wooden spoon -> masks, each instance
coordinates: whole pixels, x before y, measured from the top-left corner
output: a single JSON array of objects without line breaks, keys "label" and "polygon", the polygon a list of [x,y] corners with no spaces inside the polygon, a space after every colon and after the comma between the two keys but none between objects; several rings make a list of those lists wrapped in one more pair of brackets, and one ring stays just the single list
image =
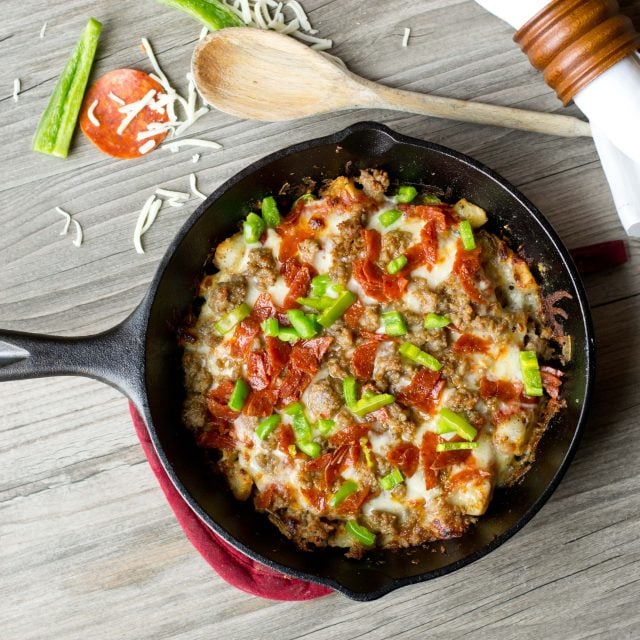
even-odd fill
[{"label": "wooden spoon", "polygon": [[396,110],[436,117],[570,137],[591,136],[590,124],[573,117],[542,113],[422,94],[390,88],[364,79],[350,72],[339,62],[318,52],[286,35],[254,28],[229,28],[212,33],[193,51],[192,70],[199,91],[208,103],[220,110],[242,118],[264,121],[290,120],[333,111],[361,108],[379,108]]}]

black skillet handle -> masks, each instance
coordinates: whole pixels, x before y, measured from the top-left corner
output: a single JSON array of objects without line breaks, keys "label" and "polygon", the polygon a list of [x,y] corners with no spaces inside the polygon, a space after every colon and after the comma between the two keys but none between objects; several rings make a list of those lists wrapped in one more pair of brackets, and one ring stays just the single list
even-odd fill
[{"label": "black skillet handle", "polygon": [[61,337],[0,330],[0,381],[15,380],[53,376],[81,376],[93,378],[109,384],[124,393],[140,408],[144,395],[143,367],[144,363],[144,344],[140,309],[114,328],[99,334],[82,337]]}]

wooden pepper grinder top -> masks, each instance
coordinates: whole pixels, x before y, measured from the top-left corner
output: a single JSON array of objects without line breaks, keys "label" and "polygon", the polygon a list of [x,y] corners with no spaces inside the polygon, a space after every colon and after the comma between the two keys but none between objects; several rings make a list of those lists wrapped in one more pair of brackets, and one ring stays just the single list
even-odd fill
[{"label": "wooden pepper grinder top", "polygon": [[545,8],[532,18],[515,33],[514,38],[535,68],[543,72],[546,83],[555,90],[560,99],[566,106],[578,92],[602,73],[640,47],[640,35],[629,18],[621,14],[617,0],[552,0]]}]

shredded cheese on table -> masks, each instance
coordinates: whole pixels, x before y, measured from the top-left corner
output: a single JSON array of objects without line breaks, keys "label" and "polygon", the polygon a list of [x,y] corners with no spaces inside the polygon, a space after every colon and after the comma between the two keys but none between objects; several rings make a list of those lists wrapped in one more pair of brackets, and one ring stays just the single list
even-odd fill
[{"label": "shredded cheese on table", "polygon": [[40,39],[43,39],[47,28],[47,21],[45,21],[41,28],[40,33],[39,35]]},{"label": "shredded cheese on table", "polygon": [[144,250],[141,242],[143,226],[145,226],[149,213],[150,207],[156,199],[155,194],[152,194],[145,202],[138,217],[134,231],[133,243],[137,253],[144,254]]},{"label": "shredded cheese on table", "polygon": [[403,39],[402,44],[403,47],[407,47],[408,45],[409,38],[411,33],[411,29],[409,28],[405,28],[404,31]]},{"label": "shredded cheese on table", "polygon": [[221,149],[222,145],[216,142],[202,139],[190,138],[182,138],[184,139],[169,142],[162,145],[163,148],[166,148],[173,152],[177,152],[182,146],[197,146],[215,149]]},{"label": "shredded cheese on table", "polygon": [[200,154],[197,154],[197,153],[192,156],[192,161],[193,163],[197,163],[198,162],[200,158]]},{"label": "shredded cheese on table", "polygon": [[203,27],[199,35],[199,40],[201,41],[205,39],[209,32],[207,27]]},{"label": "shredded cheese on table", "polygon": [[73,224],[75,225],[76,231],[76,237],[73,241],[74,246],[80,247],[83,241],[83,232],[82,228],[80,224],[76,219],[72,219]]},{"label": "shredded cheese on table", "polygon": [[59,235],[66,235],[68,232],[70,224],[72,219],[70,214],[66,211],[59,207],[55,207],[55,211],[66,218],[65,224],[63,229]]},{"label": "shredded cheese on table", "polygon": [[96,116],[94,112],[99,103],[98,99],[95,99],[89,107],[87,111],[87,116],[90,121],[94,126],[99,127],[100,123]]},{"label": "shredded cheese on table", "polygon": [[151,139],[149,140],[148,140],[144,143],[138,148],[138,151],[143,155],[147,153],[153,149],[156,145],[156,141],[152,139]]},{"label": "shredded cheese on table", "polygon": [[14,102],[18,102],[18,97],[21,90],[21,82],[19,78],[15,78],[13,82],[13,98]]},{"label": "shredded cheese on table", "polygon": [[202,199],[202,200],[206,200],[207,196],[197,189],[196,175],[192,173],[189,177],[190,185],[191,190],[194,195]]}]

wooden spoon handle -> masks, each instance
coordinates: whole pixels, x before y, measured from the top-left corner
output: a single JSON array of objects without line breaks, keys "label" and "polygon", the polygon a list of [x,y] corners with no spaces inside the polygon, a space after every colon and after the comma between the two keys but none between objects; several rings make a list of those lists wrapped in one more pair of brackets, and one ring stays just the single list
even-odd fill
[{"label": "wooden spoon handle", "polygon": [[470,101],[434,96],[391,88],[356,77],[358,83],[370,90],[364,93],[362,106],[390,109],[440,118],[444,118],[473,123],[490,125],[566,137],[591,137],[591,128],[589,123],[570,116],[543,113]]}]

